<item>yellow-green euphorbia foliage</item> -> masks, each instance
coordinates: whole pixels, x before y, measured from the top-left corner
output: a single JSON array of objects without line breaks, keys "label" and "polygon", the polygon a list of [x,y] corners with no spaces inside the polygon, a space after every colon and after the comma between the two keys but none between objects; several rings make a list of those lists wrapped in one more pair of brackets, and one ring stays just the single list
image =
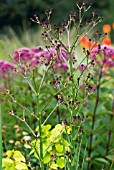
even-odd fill
[{"label": "yellow-green euphorbia foliage", "polygon": [[28,170],[28,168],[26,164],[25,158],[21,153],[20,151],[8,150],[6,153],[7,157],[2,159],[2,170]]},{"label": "yellow-green euphorbia foliage", "polygon": [[[65,164],[65,161],[64,156],[66,153],[66,151],[70,151],[69,144],[63,137],[63,134],[68,134],[71,130],[72,129],[68,126],[64,126],[60,124],[57,124],[52,130],[50,124],[46,125],[43,125],[42,128],[42,132],[43,150],[43,160],[44,164],[48,164],[49,169],[53,169],[57,170],[59,168],[64,168]],[[40,141],[38,138],[37,140],[33,140],[31,143],[32,149],[31,154],[34,153],[34,156],[38,159],[39,159],[38,155],[40,154]],[[36,130],[38,131],[38,136],[39,134],[39,129],[37,126]]]}]

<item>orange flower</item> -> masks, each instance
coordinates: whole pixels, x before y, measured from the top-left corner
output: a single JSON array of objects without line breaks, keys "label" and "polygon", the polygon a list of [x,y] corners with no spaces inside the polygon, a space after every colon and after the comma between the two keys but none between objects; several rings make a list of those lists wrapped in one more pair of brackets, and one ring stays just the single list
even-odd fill
[{"label": "orange flower", "polygon": [[93,41],[89,41],[88,44],[88,48],[91,49],[94,47],[94,42]]},{"label": "orange flower", "polygon": [[88,41],[89,41],[87,37],[86,36],[82,38],[81,39],[80,45],[85,48],[87,47]]},{"label": "orange flower", "polygon": [[105,24],[105,26],[104,24],[102,28],[104,33],[110,33],[111,29],[111,26],[109,24]]},{"label": "orange flower", "polygon": [[103,39],[102,44],[111,45],[111,41],[109,37],[107,37]]},{"label": "orange flower", "polygon": [[87,49],[92,49],[94,47],[95,43],[91,40],[89,40],[85,35],[84,39],[83,37],[80,43],[81,46]]}]

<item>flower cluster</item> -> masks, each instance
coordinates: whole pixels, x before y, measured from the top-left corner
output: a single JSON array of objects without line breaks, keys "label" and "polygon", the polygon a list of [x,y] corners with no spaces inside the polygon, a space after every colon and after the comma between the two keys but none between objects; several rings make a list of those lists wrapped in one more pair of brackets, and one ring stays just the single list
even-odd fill
[{"label": "flower cluster", "polygon": [[[109,67],[107,68],[112,67],[114,67],[114,47],[106,45],[102,45],[101,47],[100,45],[96,47],[91,50],[90,57],[96,60],[97,63],[102,62],[104,67]],[[100,59],[99,56],[99,55],[101,55]]]},{"label": "flower cluster", "polygon": [[23,48],[19,49],[14,52],[13,60],[18,63],[23,63],[27,64],[31,67],[36,67],[38,63],[39,64],[44,64],[48,65],[52,60],[52,65],[55,70],[60,68],[64,70],[69,68],[69,62],[68,64],[69,57],[68,53],[65,51],[63,47],[61,47],[59,51],[56,50],[50,47],[49,48],[47,47],[46,49],[42,49],[42,48],[38,46],[39,47],[30,48],[32,49],[27,48]]},{"label": "flower cluster", "polygon": [[91,50],[92,48],[97,46],[97,44],[90,39],[87,38],[89,37],[83,36],[85,37],[81,38],[80,44],[83,48]]},{"label": "flower cluster", "polygon": [[[102,35],[103,37],[102,38],[102,45],[112,45],[110,34],[111,30],[111,26],[109,24],[105,24],[104,26],[103,24],[102,30],[104,34],[105,35],[104,37],[103,34],[99,33],[97,29],[96,34],[99,38],[100,39]],[[86,36],[85,36],[81,38],[80,43],[80,44],[83,48],[91,50],[93,48],[99,45],[97,44],[99,43],[94,42]],[[112,27],[112,29],[114,29],[114,25],[113,27],[114,23],[113,22]]]},{"label": "flower cluster", "polygon": [[16,68],[12,63],[2,60],[0,60],[0,77],[1,77],[5,78],[7,73],[12,71]]},{"label": "flower cluster", "polygon": [[[106,25],[103,25],[102,29],[104,33],[106,33],[107,34],[105,38],[102,40],[102,44],[111,45],[112,45],[110,34],[111,30],[111,26],[108,24],[104,24]],[[113,24],[114,26],[114,22],[112,25],[112,31],[114,29]]]}]

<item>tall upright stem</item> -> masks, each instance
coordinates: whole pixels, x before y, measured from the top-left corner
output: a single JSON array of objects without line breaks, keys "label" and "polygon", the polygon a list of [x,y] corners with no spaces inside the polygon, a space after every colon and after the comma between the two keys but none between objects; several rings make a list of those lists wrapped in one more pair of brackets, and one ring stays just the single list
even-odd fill
[{"label": "tall upright stem", "polygon": [[37,87],[35,79],[35,73],[33,70],[33,80],[35,89],[36,101],[36,106],[37,108],[36,113],[37,111],[36,115],[38,116],[38,120],[39,132],[40,148],[40,152],[39,155],[41,162],[40,160],[40,164],[41,170],[44,170],[43,155],[43,149],[42,134],[42,114],[40,113],[39,102],[40,89],[40,87],[38,91],[37,88]]},{"label": "tall upright stem", "polygon": [[[70,59],[70,73],[72,84],[72,101],[76,100],[75,99],[75,87],[74,80],[73,67],[72,56],[72,52],[69,53]],[[73,154],[75,145],[74,137],[75,135],[75,129],[73,125],[72,127],[72,139],[71,143],[72,141],[72,146],[73,146],[71,150],[71,154]],[[72,106],[71,120],[72,121],[73,121],[74,111],[74,106]],[[73,167],[72,165],[71,170],[74,170],[74,166]]]},{"label": "tall upright stem", "polygon": [[37,109],[37,113],[39,120],[38,124],[39,126],[39,132],[40,146],[40,152],[39,156],[40,154],[41,166],[41,170],[44,170],[43,155],[43,149],[42,136],[42,129],[41,125],[42,125],[41,119],[42,117],[40,112],[39,111],[39,94],[36,95]]},{"label": "tall upright stem", "polygon": [[[93,134],[94,136],[93,132],[96,118],[96,113],[99,101],[100,86],[100,84],[102,76],[102,70],[101,68],[101,72],[99,76],[97,87],[97,92],[95,105],[93,113],[92,122],[92,127],[91,128],[92,132],[90,136],[90,142],[88,152],[88,156],[90,159],[92,150]],[[91,170],[91,165],[89,160],[88,163],[87,170]]]}]

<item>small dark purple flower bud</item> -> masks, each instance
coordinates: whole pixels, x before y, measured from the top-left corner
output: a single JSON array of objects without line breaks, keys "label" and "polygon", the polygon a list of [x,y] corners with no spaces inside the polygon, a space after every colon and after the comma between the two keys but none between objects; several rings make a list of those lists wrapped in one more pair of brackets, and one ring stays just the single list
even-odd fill
[{"label": "small dark purple flower bud", "polygon": [[49,15],[49,11],[47,10],[45,10],[45,14],[48,15]]},{"label": "small dark purple flower bud", "polygon": [[70,153],[69,151],[66,151],[66,156],[68,157]]},{"label": "small dark purple flower bud", "polygon": [[67,121],[66,118],[63,122],[65,126],[69,123]]},{"label": "small dark purple flower bud", "polygon": [[78,84],[80,80],[80,79],[81,78],[77,78]]},{"label": "small dark purple flower bud", "polygon": [[89,20],[87,18],[86,23],[89,23]]},{"label": "small dark purple flower bud", "polygon": [[74,118],[72,119],[75,119],[76,121],[77,117],[76,115],[72,117]]},{"label": "small dark purple flower bud", "polygon": [[90,53],[87,49],[87,55],[90,55]]},{"label": "small dark purple flower bud", "polygon": [[104,50],[106,50],[106,46],[105,45]]},{"label": "small dark purple flower bud", "polygon": [[99,51],[101,47],[99,43],[98,47]]}]

